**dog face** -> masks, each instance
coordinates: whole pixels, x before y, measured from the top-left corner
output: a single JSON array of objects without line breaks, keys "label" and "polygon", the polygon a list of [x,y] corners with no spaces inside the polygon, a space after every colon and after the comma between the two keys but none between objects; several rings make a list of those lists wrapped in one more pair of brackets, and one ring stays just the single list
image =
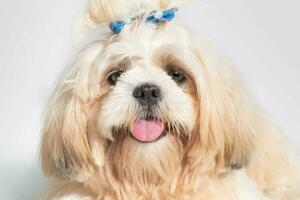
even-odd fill
[{"label": "dog face", "polygon": [[[196,108],[199,104],[195,79],[192,69],[197,68],[198,64],[189,49],[185,46],[184,41],[178,42],[176,38],[185,37],[181,32],[174,27],[166,27],[166,30],[159,33],[152,27],[145,26],[133,28],[129,26],[118,37],[115,41],[111,41],[99,55],[99,60],[95,67],[101,71],[98,75],[102,93],[92,100],[89,117],[89,129],[97,132],[88,134],[95,134],[103,140],[102,145],[106,145],[104,157],[109,158],[110,165],[119,165],[114,168],[122,170],[134,167],[134,176],[147,170],[166,176],[166,168],[170,172],[173,167],[166,167],[171,164],[168,157],[172,157],[179,161],[181,160],[183,143],[190,137],[195,126],[197,112]],[[89,143],[98,146],[94,140]],[[171,32],[175,33],[173,37],[168,36]],[[117,170],[120,175],[126,173]],[[129,162],[131,167],[127,166]]]},{"label": "dog face", "polygon": [[[211,49],[209,42],[201,42],[181,27],[173,23],[160,26],[145,24],[138,20],[124,28],[120,34],[116,35],[107,34],[87,44],[79,53],[60,79],[48,104],[45,122],[43,129],[44,133],[41,152],[43,169],[49,176],[64,177],[85,181],[96,171],[106,177],[106,181],[111,178],[126,181],[137,184],[142,181],[156,183],[160,178],[169,179],[180,170],[193,167],[197,164],[204,173],[214,173],[228,169],[241,168],[246,164],[253,150],[253,143],[255,135],[252,129],[256,117],[252,111],[251,103],[246,94],[240,88],[240,83],[227,60],[216,51]],[[94,23],[100,23],[98,18]]]},{"label": "dog face", "polygon": [[[140,126],[152,124],[143,124],[143,120],[153,122],[153,129],[157,126],[162,128],[164,133],[168,130],[176,130],[177,134],[185,134],[191,131],[194,126],[195,116],[196,115],[194,107],[196,103],[196,86],[191,70],[185,65],[189,64],[186,59],[181,55],[184,55],[182,46],[169,39],[167,43],[162,39],[163,36],[155,36],[140,39],[147,43],[145,44],[137,41],[133,44],[127,41],[124,41],[112,43],[104,53],[109,56],[102,56],[106,59],[105,63],[109,63],[101,76],[101,82],[106,89],[106,93],[99,111],[98,127],[103,136],[114,140],[113,131],[118,132],[130,131],[137,122],[141,122]],[[140,141],[151,142],[155,139],[155,135],[151,136],[137,134],[135,138]],[[127,49],[134,49],[128,56]],[[117,48],[118,52],[113,52]],[[119,53],[124,50],[124,54]],[[144,139],[137,137],[145,137]]]}]

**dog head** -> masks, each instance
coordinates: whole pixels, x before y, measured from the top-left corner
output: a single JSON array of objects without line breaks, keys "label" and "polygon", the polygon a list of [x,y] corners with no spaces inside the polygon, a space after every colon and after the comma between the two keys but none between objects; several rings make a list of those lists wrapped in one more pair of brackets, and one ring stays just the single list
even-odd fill
[{"label": "dog head", "polygon": [[[197,166],[213,174],[228,169],[238,169],[246,165],[251,155],[256,132],[253,128],[258,116],[249,98],[241,88],[241,84],[227,59],[214,49],[208,40],[194,36],[173,21],[159,25],[145,23],[145,14],[153,10],[161,10],[172,8],[177,1],[162,0],[158,1],[117,1],[91,0],[88,5],[77,28],[81,32],[75,35],[83,46],[57,83],[48,105],[43,130],[43,137],[41,151],[43,169],[48,176],[65,177],[82,181],[101,169],[116,179],[140,180],[146,174],[155,179],[170,177],[186,165]],[[108,27],[110,22],[137,16],[133,22],[125,26],[119,34],[113,34]]]}]

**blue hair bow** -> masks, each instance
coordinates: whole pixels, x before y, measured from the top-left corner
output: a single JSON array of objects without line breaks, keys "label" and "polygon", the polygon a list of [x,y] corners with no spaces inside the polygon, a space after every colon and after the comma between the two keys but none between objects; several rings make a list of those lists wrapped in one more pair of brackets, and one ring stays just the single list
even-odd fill
[{"label": "blue hair bow", "polygon": [[179,9],[175,8],[173,8],[163,11],[155,11],[148,17],[147,17],[146,21],[147,23],[160,24],[165,23],[172,20],[175,16],[175,12]]},{"label": "blue hair bow", "polygon": [[[146,23],[158,24],[162,24],[171,21],[175,16],[176,11],[178,11],[178,9],[176,8],[172,8],[164,11],[153,11],[146,19]],[[110,29],[111,29],[113,33],[118,34],[120,33],[126,24],[130,24],[134,19],[134,18],[126,22],[121,20],[120,20],[113,22],[110,23]]]},{"label": "blue hair bow", "polygon": [[126,24],[126,22],[122,21],[116,21],[111,23],[110,24],[110,29],[111,29],[113,33],[118,34],[120,33],[123,28]]}]

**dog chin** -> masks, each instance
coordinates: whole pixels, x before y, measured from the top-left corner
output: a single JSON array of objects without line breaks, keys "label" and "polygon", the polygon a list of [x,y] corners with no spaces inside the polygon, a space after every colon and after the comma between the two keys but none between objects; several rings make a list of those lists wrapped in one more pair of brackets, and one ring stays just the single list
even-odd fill
[{"label": "dog chin", "polygon": [[[129,180],[136,185],[140,185],[142,181],[147,180],[146,184],[158,183],[156,182],[162,178],[166,180],[174,174],[179,167],[183,150],[181,141],[175,135],[170,132],[165,131],[163,136],[151,142],[144,142],[137,139],[127,129],[127,133],[120,137],[108,146],[106,152],[108,165],[114,169],[116,179],[120,181]],[[146,176],[146,180],[142,178]]]}]

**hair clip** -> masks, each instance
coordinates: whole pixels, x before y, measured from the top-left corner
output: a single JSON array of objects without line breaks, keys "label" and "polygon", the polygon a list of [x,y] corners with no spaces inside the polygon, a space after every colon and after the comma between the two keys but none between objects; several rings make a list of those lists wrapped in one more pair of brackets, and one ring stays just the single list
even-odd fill
[{"label": "hair clip", "polygon": [[[176,11],[178,11],[178,9],[176,8],[172,8],[164,11],[154,11],[149,14],[151,15],[146,18],[146,23],[159,24],[165,23],[171,21],[175,16]],[[119,34],[122,30],[126,24],[130,24],[136,18],[132,18],[131,20],[125,21],[120,20],[113,22],[111,22],[109,26],[111,30],[114,34]]]},{"label": "hair clip", "polygon": [[123,28],[126,24],[124,21],[117,21],[110,23],[110,29],[111,29],[113,33],[118,34],[120,33]]},{"label": "hair clip", "polygon": [[160,24],[165,23],[172,20],[175,16],[175,12],[179,10],[176,8],[172,8],[164,11],[156,11],[152,12],[150,16],[148,17],[147,17],[146,21],[147,23]]}]

